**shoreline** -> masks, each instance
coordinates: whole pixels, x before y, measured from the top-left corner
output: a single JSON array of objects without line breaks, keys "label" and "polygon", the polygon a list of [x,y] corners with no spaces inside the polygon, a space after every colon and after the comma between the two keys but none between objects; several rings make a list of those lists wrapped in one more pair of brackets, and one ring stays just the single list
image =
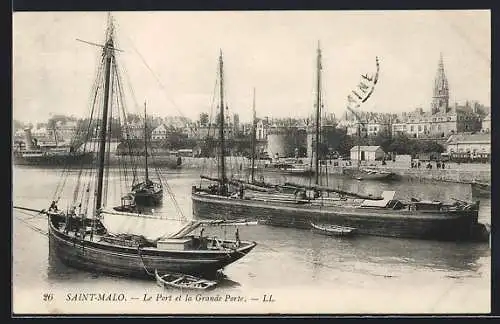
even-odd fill
[{"label": "shoreline", "polygon": [[[469,183],[475,180],[476,181],[491,183],[491,165],[483,163],[446,163],[446,169],[436,169],[435,162],[431,163],[434,169],[426,169],[425,166],[420,168],[412,168],[403,163],[388,161],[386,165],[382,166],[380,161],[370,161],[370,164],[361,166],[364,167],[382,170],[392,172],[399,177],[409,179],[414,179],[422,181],[433,181],[459,183]],[[215,159],[183,157],[181,167],[187,169],[212,168],[217,169],[217,163]],[[236,171],[240,171],[240,164],[243,171],[250,169],[250,160],[244,157],[226,157],[226,163],[228,170]],[[356,168],[355,166],[348,166],[346,161],[340,161],[339,165],[335,166],[328,164],[328,172],[333,175],[344,175],[344,171]],[[265,162],[261,160],[255,162],[256,170],[269,172],[286,174],[287,173],[260,166]]]},{"label": "shoreline", "polygon": [[[392,172],[401,178],[408,179],[413,179],[421,181],[433,181],[459,183],[470,183],[475,180],[480,182],[491,183],[491,164],[479,163],[446,163],[446,169],[436,169],[435,162],[431,163],[433,166],[432,170],[425,168],[425,164],[420,168],[412,168],[405,163],[388,161],[386,165],[381,165],[381,161],[370,161],[369,163],[365,163],[361,166],[370,168]],[[172,169],[184,169],[188,170],[203,169],[210,169],[217,170],[217,162],[215,158],[207,158],[181,157],[181,164],[177,166],[176,159],[169,156],[156,156],[149,161],[150,166]],[[247,172],[250,168],[250,160],[245,157],[239,157],[230,156],[226,157],[226,171],[238,173]],[[344,171],[356,168],[356,166],[349,166],[347,161],[338,161],[338,166],[328,163],[328,173],[337,176],[347,176]],[[264,167],[265,160],[259,160],[255,162],[255,170],[280,174],[287,175],[287,173],[273,168],[268,168]],[[16,164],[14,165],[40,167],[62,167],[59,165],[54,165]],[[119,165],[118,159],[112,159],[111,165]]]}]

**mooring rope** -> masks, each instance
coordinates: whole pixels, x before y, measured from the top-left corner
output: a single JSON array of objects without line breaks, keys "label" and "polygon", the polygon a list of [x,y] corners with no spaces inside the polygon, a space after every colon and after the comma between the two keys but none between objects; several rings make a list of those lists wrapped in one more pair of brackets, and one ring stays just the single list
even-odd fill
[{"label": "mooring rope", "polygon": [[141,253],[140,246],[138,246],[138,254],[140,257],[142,265],[144,269],[149,276],[153,276],[155,275],[146,268],[148,267],[146,267]]},{"label": "mooring rope", "polygon": [[[22,218],[15,215],[13,216],[29,228],[40,234],[47,236],[48,234],[48,232],[31,224],[25,219]],[[33,215],[28,213],[21,210],[19,210],[19,212],[27,215],[32,216],[28,219],[32,219],[38,216],[33,216]]]}]

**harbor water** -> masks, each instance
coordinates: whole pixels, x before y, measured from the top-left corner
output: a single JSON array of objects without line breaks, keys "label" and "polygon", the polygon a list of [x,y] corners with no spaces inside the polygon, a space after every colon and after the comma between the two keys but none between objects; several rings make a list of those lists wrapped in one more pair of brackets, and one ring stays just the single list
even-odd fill
[{"label": "harbor water", "polygon": [[[346,313],[486,313],[490,311],[491,252],[488,243],[444,242],[365,236],[342,238],[323,236],[312,231],[259,225],[238,226],[240,239],[256,241],[258,245],[250,254],[223,270],[224,278],[215,290],[201,293],[162,290],[154,280],[139,280],[83,271],[64,266],[49,250],[47,219],[28,212],[13,210],[12,255],[13,264],[12,285],[14,313],[112,313],[116,314],[235,313],[288,313],[292,314],[311,313],[339,314]],[[351,191],[378,194],[384,190],[395,190],[397,198],[449,199],[472,200],[470,186],[465,184],[408,180],[383,183],[372,181],[359,181],[339,176],[329,176],[327,185]],[[13,205],[37,209],[48,208],[56,187],[61,184],[61,169],[14,166],[13,171]],[[163,170],[184,217],[191,218],[191,186],[200,183],[199,170]],[[481,198],[479,221],[490,224],[491,219],[491,199]],[[286,181],[308,183],[308,179],[275,173],[266,175],[266,180],[281,182]],[[61,200],[70,199],[78,171],[70,172]],[[111,170],[108,190],[111,194],[121,188],[119,170]],[[215,228],[216,236],[234,239],[234,227]],[[163,204],[157,211],[174,214],[175,210],[166,191]],[[106,300],[90,300],[92,294],[115,294]],[[108,205],[119,204],[119,194],[107,200]]]}]

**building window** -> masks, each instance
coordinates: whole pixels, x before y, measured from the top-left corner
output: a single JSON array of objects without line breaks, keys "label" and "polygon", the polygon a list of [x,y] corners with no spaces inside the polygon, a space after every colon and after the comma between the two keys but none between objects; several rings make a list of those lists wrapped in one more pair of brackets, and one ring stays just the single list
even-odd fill
[{"label": "building window", "polygon": [[422,127],[420,124],[418,127],[418,131],[421,132],[422,131]]},{"label": "building window", "polygon": [[414,131],[414,127],[412,124],[410,127],[410,131],[413,132]]}]

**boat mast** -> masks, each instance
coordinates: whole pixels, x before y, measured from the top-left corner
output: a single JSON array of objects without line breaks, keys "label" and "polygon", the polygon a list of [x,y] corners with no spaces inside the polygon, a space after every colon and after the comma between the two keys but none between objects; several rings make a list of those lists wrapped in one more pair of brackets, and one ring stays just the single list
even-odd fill
[{"label": "boat mast", "polygon": [[58,145],[57,136],[56,127],[55,122],[53,128],[54,138],[56,146]]},{"label": "boat mast", "polygon": [[252,133],[251,160],[251,183],[254,183],[254,168],[255,164],[256,134],[256,121],[255,100],[255,87],[253,90],[253,120],[252,125],[253,125],[252,129]]},{"label": "boat mast", "polygon": [[103,48],[103,56],[105,63],[105,79],[104,96],[102,118],[102,125],[100,130],[99,147],[98,172],[98,179],[96,201],[96,210],[101,209],[102,200],[103,186],[104,166],[106,142],[107,125],[108,113],[110,85],[110,71],[112,60],[114,56],[113,51],[114,51],[113,38],[113,28],[111,20],[109,20],[108,31],[108,36],[105,44]]},{"label": "boat mast", "polygon": [[319,186],[319,136],[320,130],[321,96],[321,72],[322,68],[321,61],[321,51],[319,42],[318,41],[317,58],[317,85],[316,108],[316,114],[315,145],[315,184]]},{"label": "boat mast", "polygon": [[361,120],[359,120],[358,123],[358,161],[357,166],[358,170],[360,169],[361,161],[361,152],[360,148],[361,144]]},{"label": "boat mast", "polygon": [[144,119],[145,117],[144,126],[144,132],[145,158],[145,178],[147,184],[148,178],[148,157],[147,144],[148,146],[147,139],[147,123],[146,104],[146,100],[144,103]]},{"label": "boat mast", "polygon": [[224,91],[223,64],[222,51],[220,51],[219,62],[220,91],[220,126],[219,130],[220,146],[220,152],[219,154],[220,158],[219,165],[219,169],[221,184],[219,188],[219,194],[225,194],[225,184],[226,180],[225,171],[225,154],[224,131],[224,124],[225,120],[224,113]]}]

